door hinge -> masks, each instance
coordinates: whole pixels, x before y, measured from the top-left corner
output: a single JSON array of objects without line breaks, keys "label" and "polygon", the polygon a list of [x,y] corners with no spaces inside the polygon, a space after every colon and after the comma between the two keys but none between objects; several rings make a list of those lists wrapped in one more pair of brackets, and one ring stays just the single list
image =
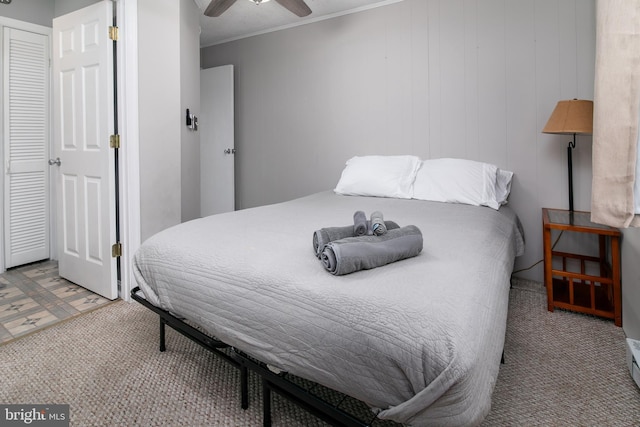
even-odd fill
[{"label": "door hinge", "polygon": [[112,250],[111,250],[113,259],[114,258],[121,257],[122,255],[122,244],[119,242],[112,245]]},{"label": "door hinge", "polygon": [[110,148],[120,148],[120,135],[116,134],[114,135],[110,135]]},{"label": "door hinge", "polygon": [[119,27],[115,26],[110,26],[109,29],[109,38],[114,41],[118,41],[119,39]]}]

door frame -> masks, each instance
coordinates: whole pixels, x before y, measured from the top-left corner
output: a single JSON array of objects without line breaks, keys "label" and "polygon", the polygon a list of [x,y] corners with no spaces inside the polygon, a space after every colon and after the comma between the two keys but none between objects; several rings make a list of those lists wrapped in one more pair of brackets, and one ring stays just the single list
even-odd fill
[{"label": "door frame", "polygon": [[121,241],[123,245],[123,251],[121,259],[121,279],[119,289],[119,297],[126,301],[131,301],[130,292],[135,286],[132,271],[133,254],[141,245],[140,210],[139,134],[138,97],[138,0],[116,1],[116,14],[121,36],[117,52],[117,70],[119,106],[118,117],[120,125],[121,142],[120,197],[120,221]]},{"label": "door frame", "polygon": [[[0,16],[0,46],[4,45],[4,33],[3,28],[7,27],[47,36],[49,47],[49,52],[52,52],[52,28],[10,18]],[[55,210],[51,209],[51,202],[49,208],[49,255],[51,259],[57,256],[57,250],[56,231],[55,227],[56,219]],[[52,117],[52,111],[53,101],[51,56],[50,55],[49,74],[49,132],[49,150],[51,153],[53,136]],[[4,225],[0,227],[0,262],[0,273],[6,272],[5,255],[5,234]],[[55,179],[53,179],[53,172],[50,167],[49,172],[49,186],[50,200],[54,200],[56,192],[55,183]],[[4,119],[4,103],[0,101],[0,134],[4,134],[5,126]],[[3,172],[0,176],[0,194],[4,204],[4,187],[6,175]],[[0,158],[3,169],[6,162],[4,154],[4,149],[0,154]],[[4,224],[4,211],[0,213],[1,224]],[[5,77],[0,67],[0,78],[4,79]],[[0,48],[0,52],[3,56],[5,54]],[[0,57],[0,64],[2,64],[2,57]]]}]

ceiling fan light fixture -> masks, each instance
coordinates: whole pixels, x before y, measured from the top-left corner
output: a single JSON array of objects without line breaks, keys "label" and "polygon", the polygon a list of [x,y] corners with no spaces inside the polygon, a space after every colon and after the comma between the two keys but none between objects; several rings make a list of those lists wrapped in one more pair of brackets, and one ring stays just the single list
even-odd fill
[{"label": "ceiling fan light fixture", "polygon": [[[299,17],[305,17],[312,13],[311,9],[307,5],[304,0],[276,0],[277,3]],[[210,0],[210,3],[204,11],[204,16],[214,17],[218,17],[234,4],[238,0]],[[258,5],[269,0],[248,0]]]}]

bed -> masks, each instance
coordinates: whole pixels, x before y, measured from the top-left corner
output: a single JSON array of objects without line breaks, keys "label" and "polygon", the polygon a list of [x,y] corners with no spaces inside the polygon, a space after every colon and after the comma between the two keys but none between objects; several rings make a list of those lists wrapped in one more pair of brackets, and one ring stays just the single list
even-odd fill
[{"label": "bed", "polygon": [[[146,241],[134,256],[134,276],[144,298],[149,304],[199,327],[209,335],[277,372],[283,371],[320,384],[364,402],[381,419],[409,425],[478,425],[489,411],[503,351],[511,274],[515,257],[523,254],[524,244],[521,226],[514,211],[505,205],[495,209],[484,206],[390,197],[354,196],[325,191],[285,202],[202,218],[169,228]],[[423,234],[423,250],[417,256],[372,269],[336,276],[328,273],[313,252],[312,241],[313,231],[326,227],[349,224],[358,209],[368,213],[378,211],[401,226],[416,225]]]}]

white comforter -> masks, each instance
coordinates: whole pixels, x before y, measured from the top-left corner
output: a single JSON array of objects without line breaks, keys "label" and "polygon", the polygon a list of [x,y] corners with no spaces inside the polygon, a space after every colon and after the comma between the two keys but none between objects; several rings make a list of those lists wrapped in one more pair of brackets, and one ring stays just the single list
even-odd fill
[{"label": "white comforter", "polygon": [[[484,207],[411,200],[345,196],[326,191],[292,201],[203,218],[172,227],[146,240],[134,257],[134,275],[149,302],[199,324],[212,335],[266,363],[360,399],[379,412],[378,417],[412,425],[478,425],[490,410],[491,396],[498,372],[505,333],[510,277],[515,257],[523,252],[522,230],[514,213],[506,206],[497,211]],[[412,224],[421,228],[425,247],[419,256],[382,267],[338,277],[326,272],[312,249],[312,232],[323,227],[349,225],[356,210],[363,210],[368,215],[377,210],[401,226]]]}]

